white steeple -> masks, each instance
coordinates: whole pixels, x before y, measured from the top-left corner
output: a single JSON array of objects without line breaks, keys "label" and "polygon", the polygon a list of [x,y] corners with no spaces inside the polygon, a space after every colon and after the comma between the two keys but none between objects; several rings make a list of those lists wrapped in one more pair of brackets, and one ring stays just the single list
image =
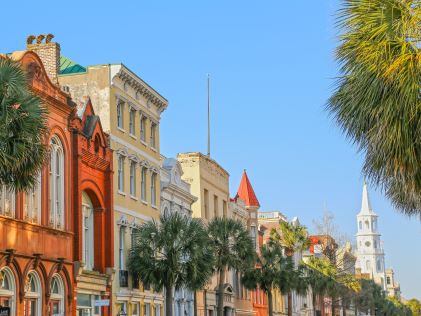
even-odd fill
[{"label": "white steeple", "polygon": [[364,215],[362,214],[371,215],[375,215],[374,211],[372,210],[369,198],[369,196],[366,182],[364,181],[362,196],[362,200],[361,209],[359,215]]}]

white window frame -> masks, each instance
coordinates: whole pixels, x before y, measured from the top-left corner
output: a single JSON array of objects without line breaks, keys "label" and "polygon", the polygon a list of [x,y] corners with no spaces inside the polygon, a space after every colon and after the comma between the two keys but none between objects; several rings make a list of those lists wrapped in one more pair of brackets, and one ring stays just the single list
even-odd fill
[{"label": "white window frame", "polygon": [[136,162],[132,160],[130,162],[130,194],[132,197],[136,197]]},{"label": "white window frame", "polygon": [[[132,316],[140,316],[140,304],[138,302],[134,302],[133,304],[132,302]],[[136,314],[134,311],[134,307],[135,305],[137,309],[136,310]]]},{"label": "white window frame", "polygon": [[84,263],[84,269],[87,270],[92,271],[94,267],[94,211],[92,203],[89,197],[86,192],[82,192],[82,260]]},{"label": "white window frame", "polygon": [[[32,277],[35,283],[35,292],[29,291],[25,288],[25,298],[35,299],[36,303],[36,315],[33,316],[41,316],[42,306],[42,289],[39,274],[34,271],[30,271],[27,276],[27,279],[25,283],[25,287],[27,286],[26,282],[30,283]],[[30,284],[28,284],[29,286],[29,290],[30,288]]]},{"label": "white window frame", "polygon": [[[59,274],[55,274],[52,279],[51,284],[51,291],[50,289],[51,295],[51,299],[59,301],[60,311],[59,310],[59,315],[63,315],[65,314],[64,295],[64,287],[62,279]],[[52,289],[55,281],[58,287],[58,292],[60,293],[53,293]]]},{"label": "white window frame", "polygon": [[7,278],[9,286],[9,289],[2,289],[0,286],[0,296],[9,298],[10,305],[7,307],[10,307],[11,315],[15,315],[16,305],[16,283],[15,278],[13,272],[7,267],[3,267],[5,268],[0,269],[0,274],[2,282]]},{"label": "white window frame", "polygon": [[129,133],[131,136],[135,136],[136,134],[136,110],[134,108],[130,108],[129,117]]},{"label": "white window frame", "polygon": [[41,219],[41,174],[39,174],[37,178],[37,182],[33,189],[25,193],[24,200],[23,210],[24,214],[24,219],[30,222],[39,224]]},{"label": "white window frame", "polygon": [[157,177],[157,173],[155,172],[151,172],[151,205],[156,207],[157,201],[157,194],[156,187]]},{"label": "white window frame", "polygon": [[156,149],[157,144],[156,143],[156,131],[157,125],[156,123],[151,121],[150,132],[150,146],[155,149]]},{"label": "white window frame", "polygon": [[146,131],[147,117],[143,114],[141,112],[140,117],[140,140],[144,142],[146,142]]},{"label": "white window frame", "polygon": [[51,226],[57,229],[64,229],[65,223],[65,217],[64,186],[65,180],[64,157],[64,149],[61,141],[57,135],[55,135],[51,138],[50,145],[50,152],[51,150],[50,159],[49,173],[50,177],[49,189],[50,207],[50,217],[49,222]]},{"label": "white window frame", "polygon": [[141,171],[141,199],[143,202],[147,202],[147,168],[144,166],[142,166]]},{"label": "white window frame", "polygon": [[119,230],[119,269],[122,270],[126,270],[125,260],[126,250],[126,226],[122,225],[120,225]]},{"label": "white window frame", "polygon": [[0,215],[10,217],[15,217],[15,201],[16,199],[14,191],[8,190],[5,185],[1,187],[0,196]]},{"label": "white window frame", "polygon": [[118,191],[120,192],[124,192],[124,169],[125,157],[121,155],[119,155],[118,158]]},{"label": "white window frame", "polygon": [[117,99],[117,107],[116,105],[117,113],[117,127],[121,129],[124,129],[124,101]]}]

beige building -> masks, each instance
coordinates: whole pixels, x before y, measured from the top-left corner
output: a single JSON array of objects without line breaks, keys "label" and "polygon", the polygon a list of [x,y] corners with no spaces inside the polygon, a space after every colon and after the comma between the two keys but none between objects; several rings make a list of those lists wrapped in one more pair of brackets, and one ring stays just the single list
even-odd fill
[{"label": "beige building", "polygon": [[58,79],[62,89],[70,93],[76,102],[83,102],[84,98],[89,95],[96,112],[100,117],[103,129],[110,135],[110,145],[114,152],[114,218],[115,272],[113,282],[113,315],[154,316],[163,314],[163,297],[161,293],[155,293],[151,288],[145,288],[127,272],[127,260],[128,252],[131,246],[131,234],[144,221],[158,218],[160,214],[160,158],[159,125],[161,113],[166,109],[168,101],[123,64],[107,64],[84,67],[63,56],[60,60],[60,74]]},{"label": "beige building", "polygon": [[386,269],[386,285],[387,293],[389,297],[393,297],[400,301],[401,299],[401,294],[400,285],[395,279],[394,270],[392,269]]},{"label": "beige building", "polygon": [[[216,217],[222,217],[235,218],[243,222],[245,226],[249,228],[252,235],[252,226],[256,229],[254,237],[256,241],[257,227],[257,210],[251,211],[252,207],[248,207],[246,202],[240,196],[230,199],[229,188],[229,173],[215,161],[209,157],[197,152],[190,153],[181,153],[177,157],[183,172],[182,179],[191,185],[191,194],[199,198],[192,206],[192,216],[201,218],[206,222]],[[224,308],[226,315],[254,315],[251,298],[251,292],[245,289],[240,282],[240,275],[234,271],[227,271],[224,289]],[[198,315],[203,316],[211,316],[216,315],[217,305],[216,294],[217,296],[217,278],[216,274],[211,280],[205,290],[197,293],[197,307]],[[250,216],[254,213],[253,220]]]}]

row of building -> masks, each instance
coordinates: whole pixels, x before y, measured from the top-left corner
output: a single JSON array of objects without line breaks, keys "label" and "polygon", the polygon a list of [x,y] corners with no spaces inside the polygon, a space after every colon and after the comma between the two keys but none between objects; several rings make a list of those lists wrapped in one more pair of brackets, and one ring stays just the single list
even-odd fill
[{"label": "row of building", "polygon": [[[233,195],[229,187],[229,173],[211,157],[197,152],[181,153],[174,158],[167,158],[160,154],[160,119],[169,102],[124,64],[102,64],[84,67],[61,54],[60,44],[52,41],[53,35],[28,36],[26,50],[0,55],[0,58],[10,58],[20,63],[27,74],[33,91],[41,98],[48,111],[48,143],[50,147],[50,160],[39,174],[39,184],[30,192],[11,192],[2,187],[0,194],[0,306],[10,307],[11,315],[39,316],[50,315],[106,316],[110,315],[159,316],[164,314],[163,294],[145,286],[129,273],[126,265],[133,234],[143,222],[159,218],[161,213],[178,212],[208,221],[217,216],[229,217],[241,220],[250,232],[257,252],[268,237],[268,232],[286,218],[278,212],[259,212],[260,205],[245,170],[237,191]],[[173,305],[175,316],[193,316],[195,307],[199,316],[216,316],[216,298],[218,294],[224,295],[224,315],[264,316],[268,313],[267,296],[260,290],[249,291],[242,286],[240,275],[235,271],[227,271],[223,293],[217,293],[217,279],[213,278],[205,289],[194,294],[185,288],[175,292]],[[293,293],[293,315],[313,315],[313,305],[311,293],[303,297]],[[286,295],[276,290],[273,297],[275,315],[287,315]],[[372,273],[381,252],[377,249],[374,257],[359,259],[362,274]],[[360,246],[367,245],[369,236],[379,242],[375,231],[367,232],[365,226],[366,213],[360,221]],[[316,304],[320,315],[331,315],[322,297]],[[298,263],[305,253],[297,253],[295,258]],[[317,247],[312,246],[310,255],[317,255]],[[314,236],[315,244],[320,244],[320,237]],[[364,254],[374,255],[366,248]]]}]

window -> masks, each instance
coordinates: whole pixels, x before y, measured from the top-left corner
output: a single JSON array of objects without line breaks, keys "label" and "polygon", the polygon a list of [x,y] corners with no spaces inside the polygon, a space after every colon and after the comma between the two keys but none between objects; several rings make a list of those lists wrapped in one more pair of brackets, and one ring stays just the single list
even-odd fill
[{"label": "window", "polygon": [[88,195],[84,191],[82,194],[82,213],[83,219],[82,217],[83,222],[82,223],[83,227],[82,234],[82,260],[84,263],[84,269],[88,270],[92,270],[94,267],[94,221],[93,206],[91,201]]},{"label": "window", "polygon": [[62,280],[60,276],[59,275],[55,275],[52,280],[50,290],[51,294],[50,299],[50,312],[54,315],[64,315],[64,289]]},{"label": "window", "polygon": [[371,270],[371,264],[370,260],[367,260],[366,263],[366,270],[369,270],[367,271]]},{"label": "window", "polygon": [[13,274],[9,268],[6,267],[0,270],[0,306],[9,307],[11,311],[11,315],[15,315],[15,306],[16,290],[15,279]]},{"label": "window", "polygon": [[251,226],[250,229],[250,231],[254,247],[255,247],[256,250],[257,248],[257,230],[256,226]]},{"label": "window", "polygon": [[219,216],[218,202],[218,198],[215,194],[214,197],[214,215],[215,217]]},{"label": "window", "polygon": [[[94,306],[94,315],[98,315],[100,316],[101,314],[101,308],[100,306]],[[94,301],[99,300],[101,300],[101,296],[97,295],[94,295],[96,296],[92,296],[94,297]],[[94,304],[95,305],[95,301]]]},{"label": "window", "polygon": [[60,229],[64,229],[64,152],[62,144],[58,137],[54,136],[51,140],[50,147],[50,171],[49,169],[50,177],[49,189],[50,193],[50,225],[55,228]]},{"label": "window", "polygon": [[129,131],[130,135],[135,136],[136,134],[136,124],[135,126],[136,118],[136,110],[134,109],[130,109],[129,126]]},{"label": "window", "polygon": [[374,248],[377,249],[377,240],[374,240]]},{"label": "window", "polygon": [[150,313],[150,303],[145,303],[144,308],[144,316],[151,316]]},{"label": "window", "polygon": [[24,219],[30,222],[35,223],[40,223],[40,219],[41,213],[40,215],[41,205],[41,175],[39,175],[35,187],[29,191],[24,194],[24,203],[23,207],[24,215]]},{"label": "window", "polygon": [[142,167],[141,172],[141,199],[142,201],[146,201],[146,175],[147,171],[146,167]]},{"label": "window", "polygon": [[362,223],[363,222],[359,221],[359,229],[362,230]]},{"label": "window", "polygon": [[15,196],[14,192],[9,190],[4,186],[2,188],[1,186],[0,197],[0,215],[12,217],[16,216],[15,215]]},{"label": "window", "polygon": [[125,226],[120,226],[119,233],[119,266],[120,270],[125,270]]},{"label": "window", "polygon": [[209,194],[208,190],[204,189],[204,215],[206,219],[208,219],[209,205]]},{"label": "window", "polygon": [[377,261],[376,269],[377,267],[377,272],[382,272],[382,268],[381,261],[379,258]]},{"label": "window", "polygon": [[389,276],[387,276],[386,281],[389,286],[391,284],[391,280]]},{"label": "window", "polygon": [[152,206],[156,206],[157,201],[156,192],[156,175],[158,175],[154,172],[152,172],[151,175],[151,204]]},{"label": "window", "polygon": [[24,315],[41,316],[41,302],[42,296],[39,276],[38,276],[36,272],[32,271],[28,275],[25,282],[24,288],[25,292],[24,305]]},{"label": "window", "polygon": [[124,157],[120,155],[118,158],[118,191],[123,192],[124,192]]},{"label": "window", "polygon": [[123,114],[124,112],[124,102],[120,100],[117,100],[117,126],[122,129],[124,128]]},{"label": "window", "polygon": [[157,127],[156,123],[152,122],[151,121],[150,134],[151,132],[150,137],[150,145],[152,148],[156,148],[156,125]]},{"label": "window", "polygon": [[373,231],[376,231],[377,229],[377,222],[375,219],[372,223],[372,227]]},{"label": "window", "polygon": [[127,303],[125,302],[121,302],[123,303],[117,303],[117,308],[118,312],[117,314],[118,316],[122,315],[126,316],[127,314]]},{"label": "window", "polygon": [[368,231],[369,227],[369,222],[367,219],[365,222],[365,227]]},{"label": "window", "polygon": [[133,303],[132,306],[132,316],[137,316],[141,315],[139,313],[139,304],[137,303]]},{"label": "window", "polygon": [[161,312],[160,304],[156,304],[154,309],[155,311],[155,316],[160,316],[160,310]]},{"label": "window", "polygon": [[130,195],[134,197],[136,196],[136,163],[135,161],[131,161],[130,166]]},{"label": "window", "polygon": [[141,114],[140,121],[140,138],[144,143],[146,140],[146,129],[147,117],[145,115]]}]

